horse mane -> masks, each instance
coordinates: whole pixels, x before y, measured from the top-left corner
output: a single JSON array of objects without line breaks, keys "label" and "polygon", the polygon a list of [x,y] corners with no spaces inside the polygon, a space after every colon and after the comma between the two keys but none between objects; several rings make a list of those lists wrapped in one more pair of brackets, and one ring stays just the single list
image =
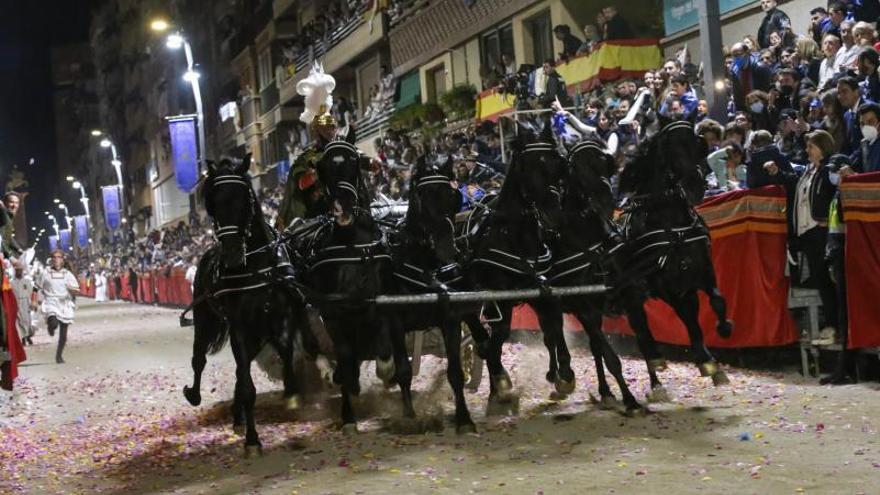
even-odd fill
[{"label": "horse mane", "polygon": [[626,165],[620,174],[619,181],[620,192],[635,192],[641,184],[643,182],[653,181],[656,173],[658,169],[655,158],[657,145],[658,133],[639,143],[636,149],[636,153],[626,161]]}]

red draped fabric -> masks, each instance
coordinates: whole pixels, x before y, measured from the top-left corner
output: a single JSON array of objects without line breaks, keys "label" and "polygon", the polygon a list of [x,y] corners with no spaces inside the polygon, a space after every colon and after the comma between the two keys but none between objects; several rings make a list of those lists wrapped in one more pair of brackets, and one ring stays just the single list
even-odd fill
[{"label": "red draped fabric", "polygon": [[[709,199],[696,208],[709,227],[712,240],[712,257],[719,287],[727,302],[729,318],[735,322],[734,332],[730,339],[721,339],[714,330],[717,319],[708,304],[708,297],[700,293],[700,323],[705,332],[707,346],[728,348],[778,346],[790,344],[798,340],[797,330],[787,308],[789,281],[784,274],[786,237],[785,192],[780,186],[770,186],[765,188],[731,192]],[[657,299],[646,302],[649,324],[656,340],[669,344],[686,345],[689,340],[684,326],[669,306]],[[532,310],[522,305],[514,313],[513,328],[538,329],[537,321]],[[603,327],[606,332],[632,334],[625,318],[605,318]],[[567,320],[567,328],[580,328],[574,320]]]},{"label": "red draped fabric", "polygon": [[848,344],[850,348],[880,347],[880,305],[877,298],[880,293],[880,172],[851,176],[844,180],[840,187],[844,218],[846,223],[846,259],[847,304],[849,325],[849,335]]},{"label": "red draped fabric", "polygon": [[27,359],[26,352],[22,345],[17,331],[16,320],[18,312],[18,307],[16,299],[11,289],[7,276],[3,273],[2,278],[2,290],[0,290],[0,303],[2,303],[6,327],[6,339],[11,360],[2,365],[2,380],[0,380],[0,388],[7,390],[12,390],[13,384],[15,379],[18,375],[18,365]]}]

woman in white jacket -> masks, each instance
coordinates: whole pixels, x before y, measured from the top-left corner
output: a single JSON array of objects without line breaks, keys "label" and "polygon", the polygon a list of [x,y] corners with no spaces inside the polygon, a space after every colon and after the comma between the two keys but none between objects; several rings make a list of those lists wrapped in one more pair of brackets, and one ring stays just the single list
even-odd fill
[{"label": "woman in white jacket", "polygon": [[76,305],[75,297],[79,292],[79,284],[73,273],[65,267],[64,252],[57,250],[52,253],[49,267],[43,271],[38,286],[43,296],[43,302],[42,311],[47,319],[47,329],[50,336],[54,336],[55,329],[59,329],[59,339],[56,354],[56,363],[60,364],[64,363],[63,356],[63,351],[66,344],[68,328],[73,322]]}]

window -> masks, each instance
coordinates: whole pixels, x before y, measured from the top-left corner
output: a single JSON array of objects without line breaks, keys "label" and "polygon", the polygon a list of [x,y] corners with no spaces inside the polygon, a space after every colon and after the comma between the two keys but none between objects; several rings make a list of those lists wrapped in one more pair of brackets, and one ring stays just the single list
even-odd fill
[{"label": "window", "polygon": [[446,92],[446,74],[445,65],[441,64],[435,68],[428,71],[427,74],[427,79],[428,101],[436,104],[439,100],[439,97]]},{"label": "window", "polygon": [[553,50],[553,40],[551,20],[549,11],[546,11],[525,21],[524,26],[525,31],[530,39],[532,47],[532,63],[538,65],[542,64],[545,59],[551,58],[556,59]]},{"label": "window", "polygon": [[514,47],[512,25],[508,24],[483,34],[481,38],[481,63],[484,68],[491,69],[501,65],[501,56],[506,53],[512,60],[514,55],[513,48]]},{"label": "window", "polygon": [[274,68],[272,60],[271,49],[267,49],[261,53],[258,58],[258,75],[260,88],[261,90],[267,87],[274,82]]}]

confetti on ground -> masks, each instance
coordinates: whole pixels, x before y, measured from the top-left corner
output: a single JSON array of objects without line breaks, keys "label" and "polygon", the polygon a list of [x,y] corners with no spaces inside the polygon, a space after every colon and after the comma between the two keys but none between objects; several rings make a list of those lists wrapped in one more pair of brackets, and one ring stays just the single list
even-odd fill
[{"label": "confetti on ground", "polygon": [[[859,385],[839,388],[821,387],[794,374],[758,372],[728,368],[732,385],[716,389],[688,363],[673,363],[660,375],[674,402],[650,405],[651,415],[631,418],[600,408],[589,399],[597,395],[594,362],[582,346],[571,346],[578,390],[564,401],[549,400],[552,385],[543,380],[547,362],[544,347],[515,343],[507,345],[503,360],[521,396],[518,417],[486,417],[487,379],[466,399],[479,433],[458,436],[449,422],[444,432],[403,436],[388,431],[390,419],[400,415],[400,392],[383,390],[368,362],[362,369],[363,394],[355,403],[361,435],[343,436],[336,424],[340,405],[332,395],[293,413],[285,411],[276,395],[280,387],[254,368],[258,397],[256,417],[265,457],[245,460],[242,440],[230,428],[229,403],[235,381],[228,348],[209,360],[202,383],[203,405],[197,409],[186,405],[180,389],[191,380],[189,357],[191,333],[176,326],[176,311],[119,304],[97,306],[86,302],[73,329],[67,366],[48,364],[54,348],[45,332],[39,333],[14,395],[0,395],[0,493],[404,493],[440,492],[563,493],[587,483],[599,493],[627,493],[650,488],[669,492],[816,493],[871,493],[880,463],[876,415],[880,400],[876,391]],[[421,414],[451,415],[453,408],[445,373],[446,360],[427,356],[414,383],[416,407]],[[650,388],[643,360],[623,358],[624,374],[634,394],[642,401]]]}]

